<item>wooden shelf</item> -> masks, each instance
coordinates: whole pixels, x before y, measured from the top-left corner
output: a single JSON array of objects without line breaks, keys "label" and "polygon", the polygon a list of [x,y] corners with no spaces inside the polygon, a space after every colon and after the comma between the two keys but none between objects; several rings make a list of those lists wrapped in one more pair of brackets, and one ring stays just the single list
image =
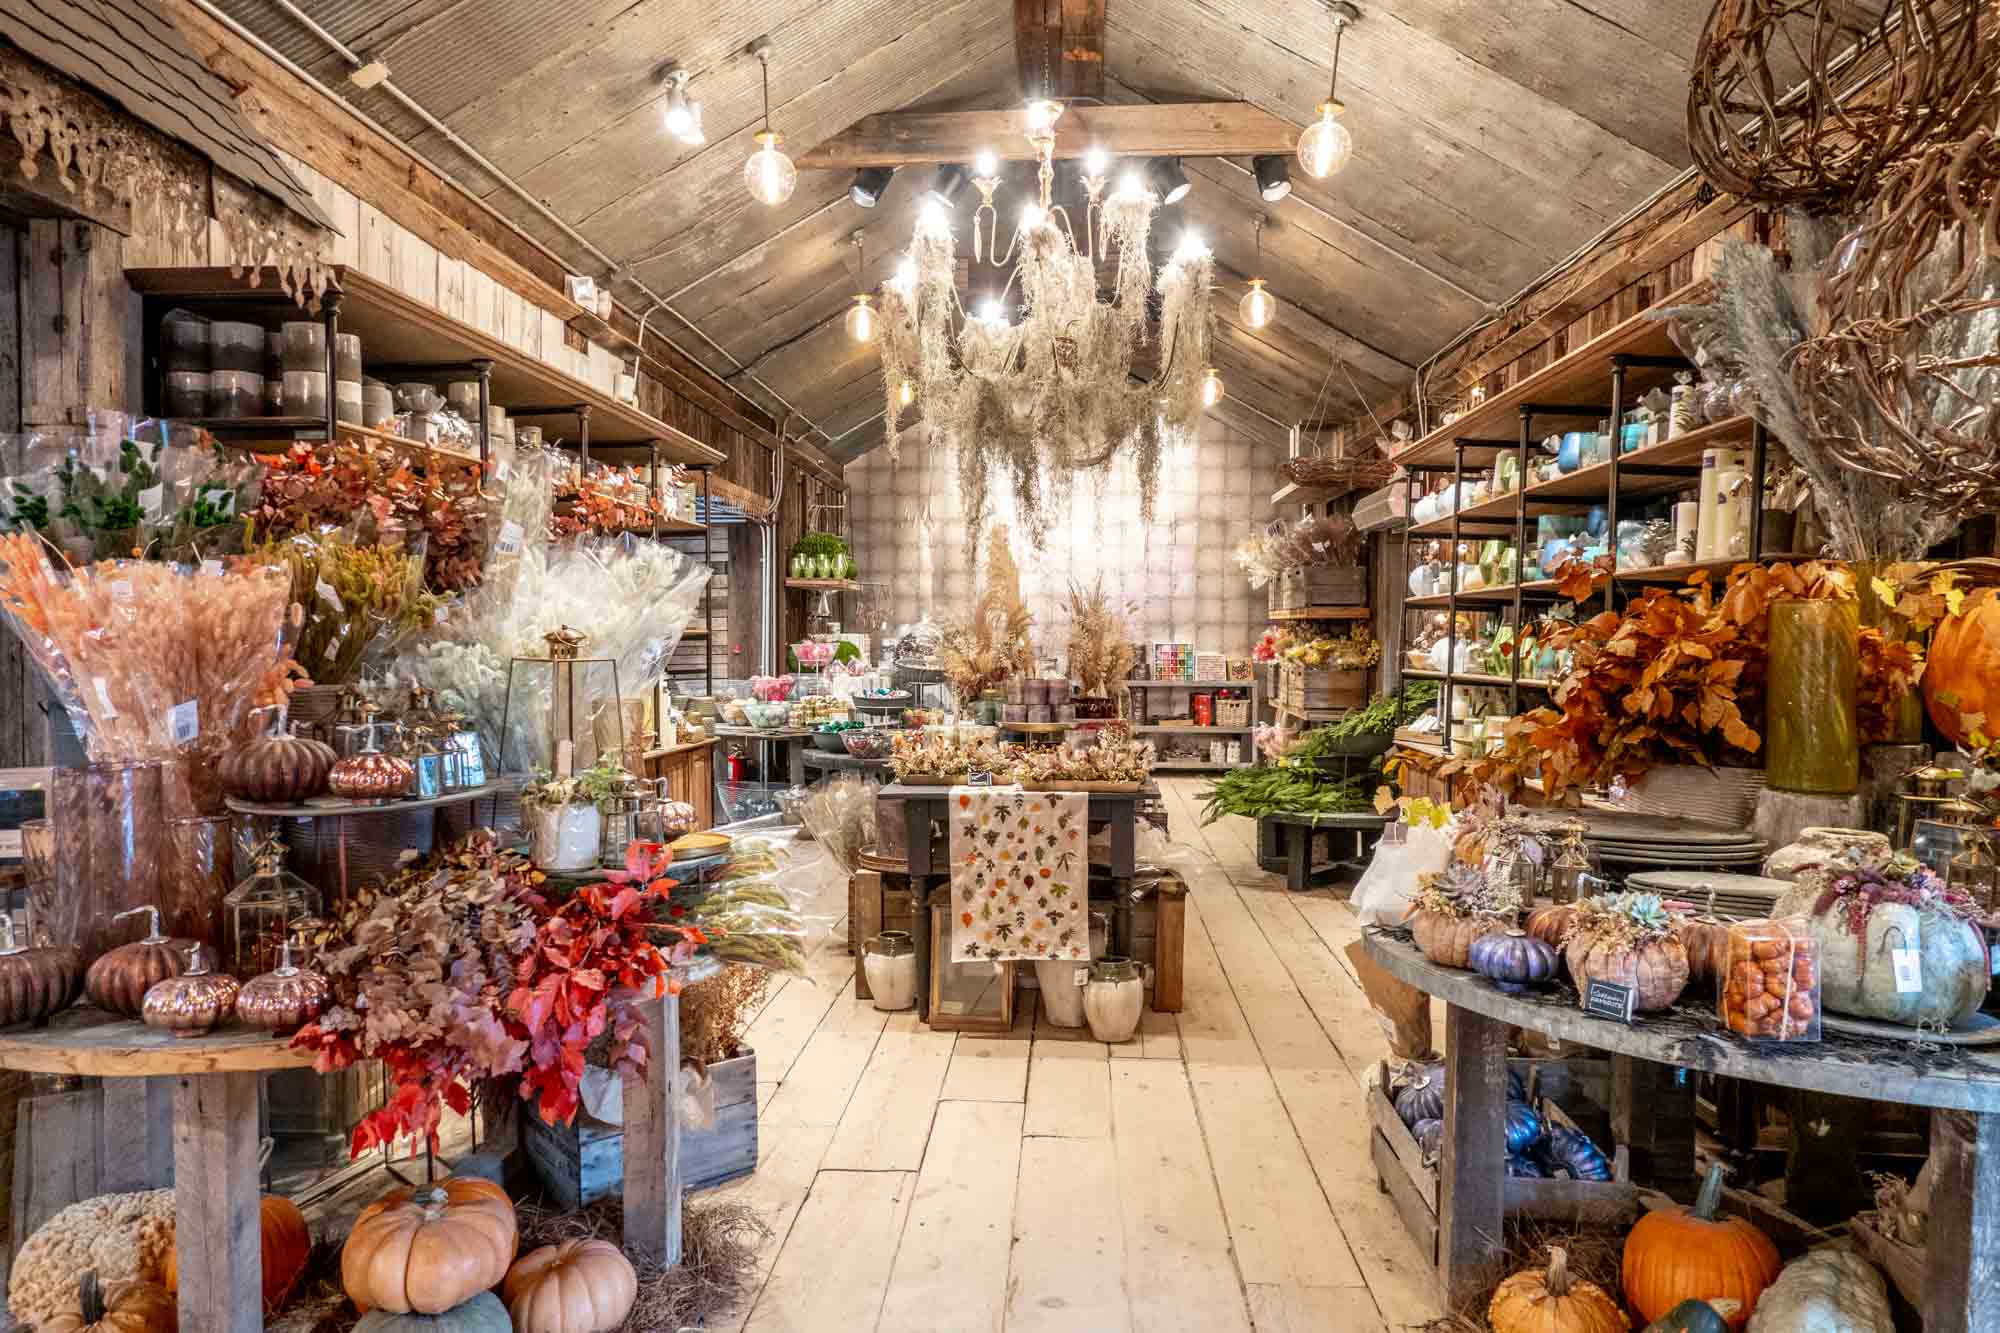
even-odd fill
[{"label": "wooden shelf", "polygon": [[1168,759],[1156,759],[1151,766],[1153,771],[1228,771],[1253,768],[1256,764],[1246,761],[1232,764],[1226,761],[1219,763],[1205,759],[1188,759],[1170,758]]},{"label": "wooden shelf", "polygon": [[1131,727],[1134,734],[1155,734],[1203,737],[1230,737],[1246,735],[1254,731],[1253,726],[1234,727],[1159,724],[1150,724]]},{"label": "wooden shelf", "polygon": [[1185,690],[1250,689],[1255,682],[1248,680],[1174,681],[1152,680],[1127,680],[1120,683],[1127,689],[1180,689]]},{"label": "wooden shelf", "polygon": [[[522,422],[545,421],[550,436],[576,442],[575,417],[568,412],[527,415],[518,408],[578,404],[589,407],[592,446],[657,445],[662,461],[715,465],[727,461],[722,453],[685,432],[486,332],[456,319],[349,266],[335,266],[332,283],[340,292],[339,329],[360,335],[368,362],[412,363],[492,360],[491,401]],[[125,274],[133,289],[148,297],[238,303],[246,317],[267,326],[277,319],[310,319],[285,293],[274,269],[233,276],[227,267],[129,268]]]},{"label": "wooden shelf", "polygon": [[[1486,686],[1505,686],[1515,683],[1508,676],[1480,673],[1452,673],[1452,682]],[[1444,680],[1444,673],[1435,670],[1406,668],[1400,673],[1405,679]],[[1554,682],[1546,679],[1523,677],[1518,682],[1522,687],[1547,690],[1553,687]]]},{"label": "wooden shelf", "polygon": [[[1456,595],[1460,606],[1480,608],[1497,604],[1511,603],[1514,590],[1512,584],[1499,587],[1462,591]],[[1524,598],[1548,599],[1557,596],[1557,583],[1554,579],[1530,580],[1520,585]],[[1442,593],[1407,597],[1404,602],[1405,609],[1443,608],[1449,605],[1450,595]]]},{"label": "wooden shelf", "polygon": [[500,791],[501,783],[490,782],[481,786],[430,798],[405,798],[374,804],[331,798],[316,798],[312,801],[298,804],[277,804],[252,802],[229,797],[226,802],[228,809],[237,814],[309,819],[390,814],[474,801]]},{"label": "wooden shelf", "polygon": [[0,1034],[0,1067],[34,1073],[115,1077],[192,1075],[311,1067],[313,1052],[292,1047],[289,1037],[275,1037],[263,1030],[232,1023],[201,1036],[182,1038],[83,1003],[54,1016],[44,1028],[22,1028]]},{"label": "wooden shelf", "polygon": [[682,640],[693,639],[705,639],[710,636],[710,632],[707,628],[699,626],[691,626],[683,629],[681,635]]},{"label": "wooden shelf", "polygon": [[854,593],[860,592],[862,585],[858,580],[830,579],[798,579],[787,577],[783,585],[788,589],[808,591]]},{"label": "wooden shelf", "polygon": [[1285,622],[1355,620],[1361,621],[1370,620],[1372,613],[1368,607],[1307,607],[1270,611],[1267,618],[1274,622]]},{"label": "wooden shelf", "polygon": [[1792,553],[1767,553],[1753,560],[1746,556],[1664,565],[1643,569],[1615,571],[1614,578],[1620,582],[1674,584],[1682,582],[1693,573],[1705,570],[1713,574],[1724,574],[1739,565],[1802,561],[1820,559],[1817,555]]},{"label": "wooden shelf", "polygon": [[1052,734],[1064,732],[1073,729],[1075,723],[1049,722],[1045,723],[1029,722],[1011,722],[1003,721],[997,724],[1000,729],[1031,734]]}]

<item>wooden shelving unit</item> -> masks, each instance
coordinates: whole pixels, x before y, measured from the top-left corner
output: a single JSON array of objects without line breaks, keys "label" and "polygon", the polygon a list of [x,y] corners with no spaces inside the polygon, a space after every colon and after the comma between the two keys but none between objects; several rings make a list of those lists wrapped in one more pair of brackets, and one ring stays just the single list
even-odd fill
[{"label": "wooden shelving unit", "polygon": [[1358,607],[1345,606],[1341,607],[1314,607],[1285,609],[1269,612],[1267,618],[1274,622],[1348,621],[1368,621],[1372,615],[1370,608],[1364,606]]},{"label": "wooden shelving unit", "polygon": [[857,593],[861,591],[862,586],[859,580],[834,579],[799,579],[787,577],[784,581],[784,586],[788,589],[819,592],[848,593]]}]

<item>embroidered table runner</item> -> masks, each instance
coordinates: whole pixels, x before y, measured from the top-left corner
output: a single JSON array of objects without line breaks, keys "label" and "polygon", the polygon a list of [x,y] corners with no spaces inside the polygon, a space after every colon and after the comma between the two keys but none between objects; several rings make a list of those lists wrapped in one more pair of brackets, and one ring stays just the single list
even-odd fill
[{"label": "embroidered table runner", "polygon": [[950,800],[949,845],[952,864],[953,961],[1089,960],[1087,852],[1088,794],[1072,792],[1026,792],[1017,787],[953,787]]}]

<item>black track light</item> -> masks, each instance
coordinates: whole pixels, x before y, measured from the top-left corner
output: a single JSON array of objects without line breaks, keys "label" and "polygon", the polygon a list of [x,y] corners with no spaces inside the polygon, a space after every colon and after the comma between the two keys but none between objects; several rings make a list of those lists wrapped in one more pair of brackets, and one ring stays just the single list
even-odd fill
[{"label": "black track light", "polygon": [[1253,158],[1253,167],[1259,193],[1264,202],[1276,203],[1289,195],[1292,190],[1287,155],[1261,155]]},{"label": "black track light", "polygon": [[1146,170],[1146,180],[1150,189],[1159,196],[1163,204],[1173,204],[1185,196],[1191,187],[1178,156],[1170,157],[1156,157],[1149,160]]},{"label": "black track light", "polygon": [[958,200],[970,183],[970,175],[964,166],[956,164],[945,164],[937,167],[929,193],[931,198],[947,209],[955,208]]},{"label": "black track light", "polygon": [[872,167],[857,170],[850,186],[850,199],[858,206],[865,208],[874,208],[887,187],[895,169],[891,167]]}]

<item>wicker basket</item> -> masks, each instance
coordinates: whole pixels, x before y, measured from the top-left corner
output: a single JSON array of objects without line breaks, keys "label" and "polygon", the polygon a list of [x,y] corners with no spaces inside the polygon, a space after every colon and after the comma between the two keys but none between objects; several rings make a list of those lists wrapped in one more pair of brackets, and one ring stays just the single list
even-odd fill
[{"label": "wicker basket", "polygon": [[1301,457],[1291,459],[1280,465],[1280,471],[1288,481],[1302,486],[1325,487],[1346,485],[1361,488],[1377,488],[1389,480],[1393,467],[1387,460],[1379,458],[1346,458]]},{"label": "wicker basket", "polygon": [[1226,727],[1240,728],[1249,726],[1250,701],[1246,699],[1234,699],[1222,698],[1216,700],[1214,706],[1215,726]]}]

